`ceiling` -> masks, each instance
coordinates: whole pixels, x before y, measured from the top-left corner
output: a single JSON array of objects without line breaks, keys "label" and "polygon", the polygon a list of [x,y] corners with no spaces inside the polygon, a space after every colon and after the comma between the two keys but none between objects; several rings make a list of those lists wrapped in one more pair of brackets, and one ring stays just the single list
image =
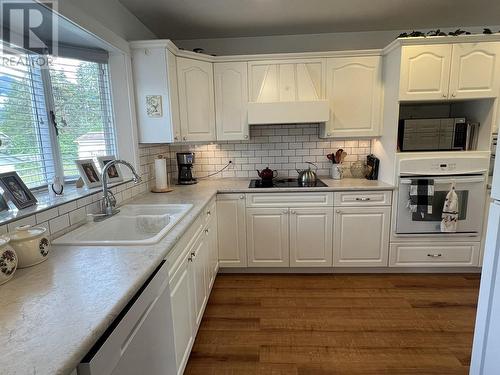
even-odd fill
[{"label": "ceiling", "polygon": [[467,26],[500,25],[500,1],[496,0],[359,0],[119,0],[126,7],[160,38],[186,39],[257,36],[361,31],[403,30],[453,27],[457,25]]}]

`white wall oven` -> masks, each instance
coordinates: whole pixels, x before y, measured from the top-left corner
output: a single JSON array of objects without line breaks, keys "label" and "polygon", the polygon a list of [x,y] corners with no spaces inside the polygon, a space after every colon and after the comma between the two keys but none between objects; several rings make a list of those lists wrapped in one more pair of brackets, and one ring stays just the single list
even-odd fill
[{"label": "white wall oven", "polygon": [[[477,160],[472,160],[431,158],[411,160],[401,160],[400,166],[396,221],[395,229],[396,235],[437,235],[442,234],[440,223],[446,196],[454,183],[458,199],[458,222],[455,234],[462,235],[480,235],[482,229],[488,167],[488,157]],[[432,199],[432,213],[411,212],[409,205],[410,189],[412,180],[432,180],[434,184],[434,193]]]}]

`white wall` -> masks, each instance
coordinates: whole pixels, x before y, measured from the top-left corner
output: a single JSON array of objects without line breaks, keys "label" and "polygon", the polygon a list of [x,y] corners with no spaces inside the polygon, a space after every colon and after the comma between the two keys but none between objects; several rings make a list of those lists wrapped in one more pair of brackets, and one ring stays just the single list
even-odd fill
[{"label": "white wall", "polygon": [[[254,37],[230,38],[208,39],[178,40],[174,41],[177,46],[189,50],[199,47],[204,48],[206,53],[213,53],[220,55],[254,54],[263,53],[282,53],[305,52],[363,49],[376,49],[383,48],[396,38],[403,31],[399,30],[394,30],[390,31],[357,32],[339,33],[308,34],[300,35],[285,35]],[[483,29],[480,27],[461,27],[473,33],[481,33]],[[459,27],[442,29],[447,32],[455,30]],[[494,31],[500,30],[500,26],[495,26],[490,28]]]}]

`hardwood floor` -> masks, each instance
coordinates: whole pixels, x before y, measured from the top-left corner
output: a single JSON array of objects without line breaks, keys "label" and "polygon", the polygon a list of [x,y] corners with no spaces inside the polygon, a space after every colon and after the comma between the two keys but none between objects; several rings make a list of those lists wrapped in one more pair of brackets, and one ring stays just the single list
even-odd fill
[{"label": "hardwood floor", "polygon": [[468,374],[480,277],[476,275],[251,275],[224,275],[218,275],[184,374],[223,375],[270,374],[274,375],[379,374]]}]

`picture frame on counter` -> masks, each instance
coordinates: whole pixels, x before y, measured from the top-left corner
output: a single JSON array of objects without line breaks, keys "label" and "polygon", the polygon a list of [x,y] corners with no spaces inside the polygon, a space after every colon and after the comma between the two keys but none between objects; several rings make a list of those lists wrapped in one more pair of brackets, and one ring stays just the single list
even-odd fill
[{"label": "picture frame on counter", "polygon": [[[118,165],[115,164],[110,167],[107,171],[107,175],[109,183],[110,182],[119,182],[123,181],[123,176],[121,171]],[[103,171],[106,164],[117,159],[114,155],[108,155],[106,156],[101,156],[97,157],[97,158],[101,172]]]},{"label": "picture frame on counter", "polygon": [[101,180],[100,175],[93,160],[94,159],[80,159],[75,161],[76,165],[81,177],[88,188],[92,188],[101,186],[102,184]]},{"label": "picture frame on counter", "polygon": [[[18,174],[15,172],[0,173],[0,185],[4,191],[5,194],[8,199],[11,200],[18,209],[23,209],[35,205],[37,202],[37,200]],[[8,205],[4,201],[6,208],[8,211]]]}]

